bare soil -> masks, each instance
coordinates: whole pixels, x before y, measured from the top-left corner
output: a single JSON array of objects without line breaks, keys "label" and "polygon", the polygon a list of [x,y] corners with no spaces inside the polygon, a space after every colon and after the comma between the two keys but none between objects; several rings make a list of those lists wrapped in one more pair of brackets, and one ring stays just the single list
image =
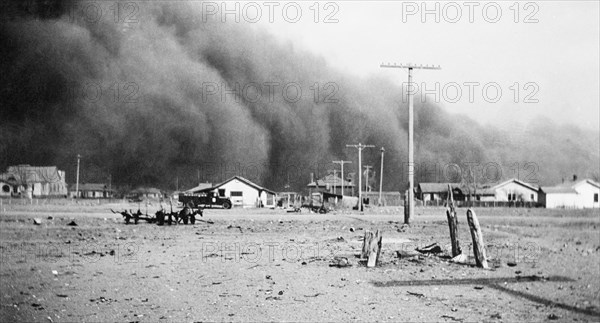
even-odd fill
[{"label": "bare soil", "polygon": [[[111,214],[109,209],[137,209],[137,205],[90,203],[84,204],[44,205],[1,205],[0,210],[0,320],[8,322],[32,321],[43,322],[135,321],[145,322],[222,321],[481,321],[600,321],[600,243],[598,210],[577,211],[534,209],[475,209],[482,227],[491,269],[475,268],[473,257],[466,265],[449,262],[449,228],[442,208],[419,208],[410,226],[403,225],[402,210],[395,208],[371,208],[363,212],[335,212],[327,214],[288,213],[283,210],[205,210],[203,218],[194,225],[159,226],[142,222],[137,225],[125,225],[120,215]],[[382,262],[375,268],[369,268],[358,258],[365,230],[383,230]],[[472,255],[465,209],[458,209],[461,246],[465,253]],[[400,258],[397,251],[409,252],[435,242],[443,246],[444,253]],[[347,257],[352,266],[340,268],[330,266],[336,257]],[[33,223],[34,217],[41,220],[40,226]],[[68,226],[74,220],[78,226]]]}]

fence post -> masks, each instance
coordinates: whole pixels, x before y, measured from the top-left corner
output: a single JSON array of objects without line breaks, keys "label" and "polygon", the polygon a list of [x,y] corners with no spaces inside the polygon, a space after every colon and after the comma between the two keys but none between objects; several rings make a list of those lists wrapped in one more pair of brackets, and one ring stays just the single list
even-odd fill
[{"label": "fence post", "polygon": [[485,269],[489,268],[487,262],[485,250],[485,247],[481,230],[478,220],[474,211],[470,207],[467,211],[467,218],[469,225],[473,242],[473,251],[477,266]]}]

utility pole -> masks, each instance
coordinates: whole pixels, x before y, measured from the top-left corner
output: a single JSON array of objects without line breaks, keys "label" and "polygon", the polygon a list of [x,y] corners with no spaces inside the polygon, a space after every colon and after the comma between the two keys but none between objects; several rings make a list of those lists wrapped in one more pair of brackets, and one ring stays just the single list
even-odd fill
[{"label": "utility pole", "polygon": [[333,181],[334,179],[333,186],[333,193],[336,194],[336,186],[337,182],[336,177],[336,169],[333,169]]},{"label": "utility pole", "polygon": [[77,154],[77,165],[76,182],[76,193],[75,198],[77,198],[79,197],[78,193],[79,183],[79,177],[80,165],[80,161],[81,155],[79,154]]},{"label": "utility pole", "polygon": [[380,176],[379,195],[379,201],[378,205],[381,206],[382,204],[382,188],[383,172],[383,168],[384,154],[385,150],[383,146],[380,151],[381,151],[381,165]]},{"label": "utility pole", "polygon": [[411,219],[414,215],[414,142],[413,138],[414,130],[414,119],[413,96],[412,71],[414,69],[426,69],[437,70],[441,69],[440,65],[436,66],[407,64],[402,64],[398,65],[394,63],[393,65],[389,63],[385,64],[381,63],[380,67],[385,68],[397,68],[408,69],[408,88],[407,92],[409,108],[409,123],[408,146],[409,150],[408,171],[409,182],[408,199],[408,212],[405,212],[405,223],[409,224]]},{"label": "utility pole", "polygon": [[110,203],[112,199],[112,176],[110,173],[108,177],[109,181],[109,189],[108,193],[109,201]]},{"label": "utility pole", "polygon": [[358,163],[359,184],[359,209],[362,213],[363,209],[362,194],[362,179],[361,170],[362,168],[361,163],[362,165],[361,153],[364,148],[372,148],[376,146],[372,145],[363,145],[360,143],[356,144],[358,145],[346,145],[347,148],[357,148],[358,150],[358,159],[359,165]]},{"label": "utility pole", "polygon": [[347,163],[352,163],[352,161],[347,161],[341,160],[339,161],[333,161],[333,163],[336,163],[341,165],[341,170],[342,186],[341,191],[342,189],[342,197],[344,194],[344,186],[345,182],[344,175],[344,164]]},{"label": "utility pole", "polygon": [[369,172],[372,168],[372,166],[364,166],[365,170],[366,168],[365,173],[366,180],[365,191],[368,192],[369,192]]}]

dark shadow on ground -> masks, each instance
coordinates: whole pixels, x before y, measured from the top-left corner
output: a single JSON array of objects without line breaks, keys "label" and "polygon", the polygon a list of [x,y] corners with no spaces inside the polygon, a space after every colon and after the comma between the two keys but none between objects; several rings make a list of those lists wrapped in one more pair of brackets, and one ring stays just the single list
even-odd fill
[{"label": "dark shadow on ground", "polygon": [[371,282],[376,287],[389,287],[412,286],[428,286],[451,285],[484,285],[502,292],[504,292],[513,296],[522,298],[547,306],[559,308],[574,312],[593,316],[600,317],[600,313],[591,308],[580,308],[557,302],[524,292],[512,290],[502,285],[505,283],[533,282],[570,282],[575,281],[569,277],[557,276],[544,277],[534,275],[530,276],[526,276],[491,278],[454,279],[426,280],[417,280],[399,281],[397,280],[385,282]]}]

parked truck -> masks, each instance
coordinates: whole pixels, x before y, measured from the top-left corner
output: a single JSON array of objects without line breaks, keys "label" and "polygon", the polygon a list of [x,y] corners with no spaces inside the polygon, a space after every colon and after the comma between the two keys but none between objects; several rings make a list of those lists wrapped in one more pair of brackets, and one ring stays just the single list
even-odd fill
[{"label": "parked truck", "polygon": [[223,196],[219,196],[218,192],[200,192],[195,194],[185,195],[180,195],[179,200],[184,206],[188,205],[194,209],[201,208],[206,208],[221,207],[225,209],[229,209],[233,206],[230,198]]}]

